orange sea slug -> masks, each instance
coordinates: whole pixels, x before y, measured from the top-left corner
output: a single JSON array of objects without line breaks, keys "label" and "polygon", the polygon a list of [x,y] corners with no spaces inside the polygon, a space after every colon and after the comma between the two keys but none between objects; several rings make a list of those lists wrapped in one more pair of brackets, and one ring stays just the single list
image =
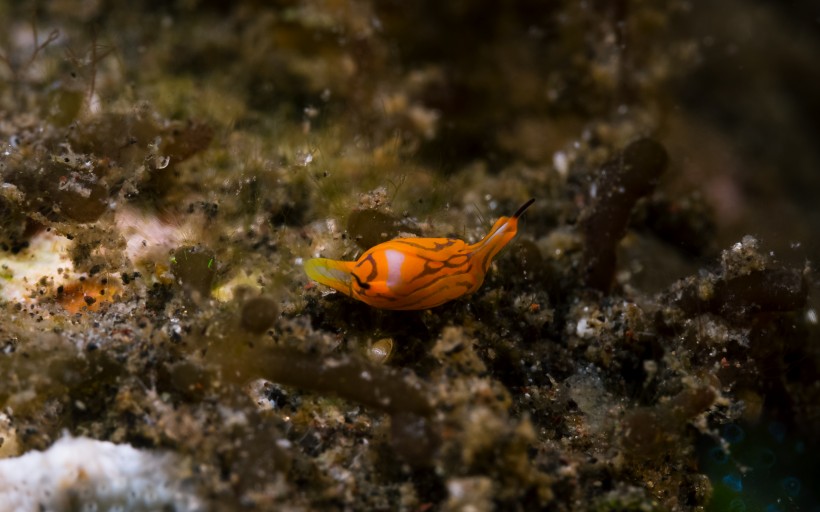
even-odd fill
[{"label": "orange sea slug", "polygon": [[461,240],[446,238],[397,238],[370,248],[356,261],[347,262],[322,258],[309,259],[305,264],[305,271],[311,279],[377,308],[397,310],[414,310],[431,308],[476,291],[481,285],[493,259],[504,246],[516,236],[518,219],[535,200],[531,198],[511,216],[499,218],[490,231],[480,242],[471,245]]}]

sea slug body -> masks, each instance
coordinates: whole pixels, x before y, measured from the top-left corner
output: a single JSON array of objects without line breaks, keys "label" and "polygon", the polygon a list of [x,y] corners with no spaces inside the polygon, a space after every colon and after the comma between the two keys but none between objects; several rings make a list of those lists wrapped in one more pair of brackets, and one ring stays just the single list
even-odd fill
[{"label": "sea slug body", "polygon": [[458,239],[442,238],[397,238],[370,248],[356,261],[341,261],[322,258],[309,259],[305,264],[305,271],[311,279],[376,308],[396,310],[415,310],[432,308],[476,291],[481,285],[493,259],[516,235],[518,219],[535,200],[531,199],[525,203],[510,217],[500,217],[485,237],[473,245]]}]

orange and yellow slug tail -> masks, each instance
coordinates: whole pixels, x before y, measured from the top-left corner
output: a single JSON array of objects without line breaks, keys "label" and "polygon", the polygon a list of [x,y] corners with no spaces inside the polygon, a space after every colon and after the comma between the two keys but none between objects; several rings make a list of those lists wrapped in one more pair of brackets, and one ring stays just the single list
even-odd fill
[{"label": "orange and yellow slug tail", "polygon": [[351,290],[352,270],[355,262],[351,262],[327,259],[323,258],[313,258],[304,263],[304,268],[306,273],[309,278],[319,283],[332,288],[346,295],[351,296]]}]

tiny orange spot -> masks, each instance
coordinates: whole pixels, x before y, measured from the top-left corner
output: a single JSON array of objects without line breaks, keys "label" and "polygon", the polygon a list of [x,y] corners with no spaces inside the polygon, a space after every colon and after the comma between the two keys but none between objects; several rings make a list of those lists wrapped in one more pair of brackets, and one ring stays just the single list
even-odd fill
[{"label": "tiny orange spot", "polygon": [[58,288],[56,297],[57,301],[65,310],[71,314],[75,314],[84,310],[93,311],[97,311],[100,307],[102,303],[113,301],[119,290],[119,286],[109,281],[103,283],[103,279],[90,278],[82,280],[73,281]]}]

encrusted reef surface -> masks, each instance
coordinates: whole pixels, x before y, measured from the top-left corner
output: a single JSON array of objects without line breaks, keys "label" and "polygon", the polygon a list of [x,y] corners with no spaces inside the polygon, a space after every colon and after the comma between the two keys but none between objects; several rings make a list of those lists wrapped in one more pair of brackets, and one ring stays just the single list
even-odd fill
[{"label": "encrusted reef surface", "polygon": [[[688,1],[499,2],[479,1],[130,2],[54,0],[0,4],[0,510],[80,510],[111,507],[133,510],[282,510],[815,511],[820,504],[816,432],[820,432],[820,337],[817,296],[820,166],[818,11],[812,2]],[[518,223],[518,236],[495,261],[479,291],[431,310],[380,311],[308,281],[302,265],[311,256],[351,260],[373,245],[398,236],[450,237],[477,242],[499,216],[508,215],[531,196],[536,201]]]}]

